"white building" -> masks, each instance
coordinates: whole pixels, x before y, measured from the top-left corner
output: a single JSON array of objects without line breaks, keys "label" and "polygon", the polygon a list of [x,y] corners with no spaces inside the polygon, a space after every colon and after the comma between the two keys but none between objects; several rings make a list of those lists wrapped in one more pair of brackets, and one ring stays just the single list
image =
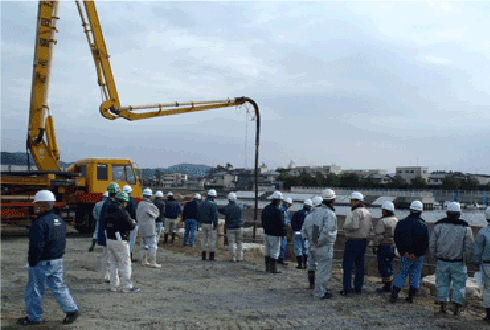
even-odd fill
[{"label": "white building", "polygon": [[404,179],[407,183],[411,183],[411,179],[418,177],[421,177],[427,181],[429,180],[430,174],[428,168],[429,167],[421,166],[405,166],[403,167],[401,166],[396,168],[396,174]]}]

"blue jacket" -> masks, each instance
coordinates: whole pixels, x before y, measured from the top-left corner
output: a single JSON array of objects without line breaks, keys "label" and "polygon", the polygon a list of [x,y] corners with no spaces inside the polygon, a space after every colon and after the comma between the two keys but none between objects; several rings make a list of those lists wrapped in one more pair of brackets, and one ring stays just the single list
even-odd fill
[{"label": "blue jacket", "polygon": [[219,213],[225,215],[225,225],[227,229],[237,229],[243,227],[242,209],[240,206],[233,201],[230,201],[228,205],[221,209],[219,209]]},{"label": "blue jacket", "polygon": [[184,207],[183,214],[183,218],[184,220],[189,219],[198,220],[198,207],[199,203],[196,198],[195,200],[186,203]]},{"label": "blue jacket", "polygon": [[154,220],[157,222],[163,222],[165,210],[165,203],[160,197],[156,197],[154,201],[154,205],[159,209],[159,216]]},{"label": "blue jacket", "polygon": [[287,226],[291,223],[290,212],[285,205],[280,205],[279,208],[281,210],[284,212],[284,221],[286,226]]},{"label": "blue jacket", "polygon": [[126,210],[129,214],[132,219],[136,220],[136,212],[138,205],[138,204],[135,199],[136,198],[130,197],[130,199],[127,205]]},{"label": "blue jacket", "polygon": [[262,212],[262,225],[265,235],[276,236],[286,236],[287,234],[286,229],[287,227],[284,221],[284,211],[280,210],[278,206],[272,204],[268,204]]},{"label": "blue jacket", "polygon": [[399,221],[396,227],[394,235],[394,239],[397,250],[402,256],[407,252],[418,257],[423,256],[426,254],[430,244],[430,235],[428,227],[423,219],[420,216],[410,215],[408,217]]},{"label": "blue jacket", "polygon": [[177,219],[182,212],[180,205],[178,202],[172,199],[166,202],[165,203],[165,208],[164,217],[167,218],[173,219]]},{"label": "blue jacket", "polygon": [[217,205],[210,196],[198,205],[198,222],[207,224],[211,224],[212,223],[215,228],[218,226],[218,210]]},{"label": "blue jacket", "polygon": [[304,221],[307,215],[311,213],[311,211],[306,208],[302,208],[304,209],[295,212],[291,219],[291,226],[293,231],[301,231],[303,226]]},{"label": "blue jacket", "polygon": [[30,228],[29,235],[29,243],[28,262],[31,267],[35,267],[41,260],[49,260],[62,258],[62,257],[65,252],[66,242],[66,223],[52,211],[48,211],[34,220]]},{"label": "blue jacket", "polygon": [[110,197],[108,197],[105,201],[102,207],[102,208],[99,221],[98,234],[98,245],[102,246],[106,246],[106,239],[105,230],[107,229],[106,225],[105,216],[107,209],[109,205],[117,203],[115,200]]}]

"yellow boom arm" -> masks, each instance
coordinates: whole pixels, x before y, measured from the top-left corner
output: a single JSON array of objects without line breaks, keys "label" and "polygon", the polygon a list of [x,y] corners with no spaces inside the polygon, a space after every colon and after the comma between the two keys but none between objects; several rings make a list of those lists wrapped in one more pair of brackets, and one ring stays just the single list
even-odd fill
[{"label": "yellow boom arm", "polygon": [[[191,112],[203,111],[212,109],[236,106],[249,102],[256,108],[256,104],[252,99],[245,97],[240,97],[222,100],[204,101],[194,101],[179,103],[156,104],[121,107],[112,71],[106,46],[96,8],[93,1],[83,1],[87,18],[88,18],[88,25],[80,1],[76,1],[82,23],[94,60],[98,78],[98,83],[102,90],[104,100],[100,107],[101,114],[106,118],[112,120],[119,118],[123,118],[131,121],[179,114]],[[144,109],[159,109],[154,111],[138,112],[133,111]]]}]

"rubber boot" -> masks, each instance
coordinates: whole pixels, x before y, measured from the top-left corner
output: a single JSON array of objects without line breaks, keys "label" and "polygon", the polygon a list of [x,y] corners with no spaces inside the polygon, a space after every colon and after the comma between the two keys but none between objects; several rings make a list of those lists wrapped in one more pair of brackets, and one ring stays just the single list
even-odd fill
[{"label": "rubber boot", "polygon": [[303,268],[302,265],[302,256],[296,256],[297,262],[298,262],[298,266],[296,266],[297,269],[301,269]]},{"label": "rubber boot", "polygon": [[91,247],[90,245],[89,252],[95,251],[94,250],[94,248],[97,240],[93,239],[92,242]]},{"label": "rubber boot", "polygon": [[486,317],[485,317],[482,319],[490,324],[490,308],[486,308],[486,313],[487,313]]},{"label": "rubber boot", "polygon": [[310,286],[309,288],[312,289],[314,289],[315,285],[315,271],[308,271],[308,279]]},{"label": "rubber boot", "polygon": [[390,303],[396,303],[396,301],[398,297],[398,295],[401,290],[401,288],[397,288],[397,287],[393,285],[393,288],[392,293],[390,297]]},{"label": "rubber boot", "polygon": [[173,244],[175,241],[176,233],[172,233],[171,235],[172,239],[171,237],[171,243]]},{"label": "rubber boot", "polygon": [[303,269],[307,269],[307,261],[308,257],[307,255],[303,255]]},{"label": "rubber boot", "polygon": [[461,304],[455,303],[454,312],[454,316],[459,316],[461,312],[462,306]]},{"label": "rubber boot", "polygon": [[277,259],[275,259],[271,258],[270,261],[271,259],[270,268],[270,273],[280,273],[282,272],[278,271],[277,266]]},{"label": "rubber boot", "polygon": [[131,262],[138,262],[138,259],[134,259],[133,256],[132,252],[130,252],[130,256]]},{"label": "rubber boot", "polygon": [[376,289],[377,293],[382,294],[386,293],[390,293],[392,290],[392,281],[390,280],[382,280],[383,286],[379,288]]},{"label": "rubber boot", "polygon": [[215,252],[210,252],[209,257],[209,261],[215,261],[214,256]]},{"label": "rubber boot", "polygon": [[270,272],[270,260],[271,260],[270,256],[265,256],[265,262],[266,268],[266,272]]},{"label": "rubber boot", "polygon": [[168,234],[164,234],[164,244],[167,244],[168,242]]},{"label": "rubber boot", "polygon": [[412,287],[409,288],[409,293],[408,298],[407,296],[405,300],[409,303],[413,303],[413,298],[415,295],[417,291],[418,290]]},{"label": "rubber boot", "polygon": [[149,251],[149,262],[147,266],[147,267],[154,268],[161,268],[161,265],[156,263],[156,251]]},{"label": "rubber boot", "polygon": [[288,263],[284,261],[284,258],[279,258],[277,262],[278,264],[287,265]]},{"label": "rubber boot", "polygon": [[440,304],[441,305],[440,308],[440,313],[446,314],[447,302],[445,301],[441,301]]},{"label": "rubber boot", "polygon": [[141,250],[140,253],[140,257],[142,266],[144,267],[148,266],[148,255],[147,250]]},{"label": "rubber boot", "polygon": [[206,251],[202,251],[202,260],[206,260]]}]

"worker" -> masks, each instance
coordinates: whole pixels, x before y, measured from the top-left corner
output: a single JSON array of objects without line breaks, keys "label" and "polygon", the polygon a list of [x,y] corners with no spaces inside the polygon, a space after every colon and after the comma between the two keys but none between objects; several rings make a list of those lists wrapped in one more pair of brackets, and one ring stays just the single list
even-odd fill
[{"label": "worker", "polygon": [[365,251],[368,243],[368,239],[372,226],[372,214],[365,208],[364,197],[360,192],[354,192],[351,196],[351,204],[352,218],[348,223],[347,218],[343,227],[347,239],[345,243],[343,262],[343,290],[340,295],[349,296],[352,292],[352,275],[354,262],[356,266],[355,286],[354,291],[358,295],[362,294],[364,282]]},{"label": "worker", "polygon": [[330,189],[325,189],[322,193],[323,205],[315,208],[311,215],[311,243],[315,249],[315,255],[317,264],[318,274],[314,289],[314,297],[321,299],[328,299],[332,297],[332,293],[328,291],[328,283],[332,273],[333,259],[333,247],[335,243],[337,234],[337,220],[334,207],[336,195],[334,191]]},{"label": "worker", "polygon": [[185,226],[184,239],[184,246],[193,247],[195,239],[197,228],[198,216],[197,212],[199,203],[201,202],[201,195],[198,193],[196,193],[193,200],[186,203],[184,207],[183,213],[183,217]]},{"label": "worker", "polygon": [[164,195],[162,191],[156,191],[155,196],[154,204],[156,205],[159,210],[159,215],[156,219],[156,240],[157,246],[160,239],[160,236],[163,229],[164,223],[163,224],[164,219],[165,207],[165,203],[162,199]]},{"label": "worker", "polygon": [[284,212],[279,208],[282,199],[282,195],[279,191],[275,191],[272,195],[272,202],[263,209],[262,216],[262,225],[264,233],[265,243],[265,254],[266,272],[275,273],[282,273],[277,270],[277,262],[279,257],[281,240],[286,236],[286,227],[284,219]]},{"label": "worker", "polygon": [[[289,209],[292,205],[292,199],[289,197],[284,199],[283,203],[280,207],[280,208],[284,213],[284,220],[286,228],[290,226],[291,222],[291,218]],[[284,260],[286,253],[288,241],[287,240],[287,233],[283,238],[281,242],[281,246],[279,258],[278,263],[283,265],[287,265],[287,264]]]},{"label": "worker", "polygon": [[486,208],[485,214],[488,225],[480,230],[476,237],[475,242],[475,262],[477,270],[481,272],[483,279],[483,307],[486,308],[486,316],[482,319],[490,324],[490,206]]},{"label": "worker", "polygon": [[430,252],[431,256],[437,259],[436,278],[438,279],[436,284],[441,313],[446,313],[447,303],[449,301],[451,281],[454,287],[453,293],[454,311],[455,316],[459,315],[463,305],[466,288],[467,272],[466,261],[473,256],[473,250],[474,240],[472,232],[467,222],[460,218],[461,214],[460,204],[456,202],[451,202],[448,206],[446,211],[447,217],[440,220],[435,224],[430,240]]},{"label": "worker", "polygon": [[63,281],[63,262],[62,257],[65,253],[66,243],[66,223],[58,216],[53,211],[54,203],[56,202],[54,194],[48,190],[41,190],[36,193],[34,201],[37,217],[33,221],[29,231],[29,246],[28,257],[29,277],[25,293],[25,299],[26,309],[28,316],[17,319],[17,325],[38,325],[42,323],[43,312],[42,307],[45,286],[46,282],[53,292],[56,299],[62,310],[66,315],[62,322],[64,324],[71,324],[79,317],[78,307],[70,294],[69,290]]},{"label": "worker", "polygon": [[[243,209],[236,203],[237,199],[237,195],[234,193],[229,193],[228,198],[229,204],[222,209],[218,210],[221,214],[225,215],[225,226],[227,231],[229,246],[230,258],[230,262],[243,262],[243,248],[242,243],[243,237],[242,228],[243,224],[242,211]],[[235,241],[237,244],[237,248],[235,251]]]},{"label": "worker", "polygon": [[93,237],[92,243],[89,249],[89,253],[93,251],[98,238],[98,229],[100,216],[102,207],[105,201],[108,197],[108,193],[109,192],[105,191],[102,197],[102,200],[96,203],[93,209],[93,216],[96,221],[96,224],[94,232]]},{"label": "worker", "polygon": [[120,192],[119,184],[115,182],[111,182],[107,188],[107,189],[109,195],[102,206],[98,229],[98,245],[103,247],[103,251],[101,261],[101,268],[103,281],[110,284],[110,264],[108,258],[106,243],[106,229],[105,214],[108,206],[116,202],[115,199],[116,194]]},{"label": "worker", "polygon": [[[123,191],[127,194],[129,198],[129,202],[127,203],[126,210],[129,214],[131,218],[132,219],[136,221],[136,212],[138,205],[137,201],[136,200],[132,195],[132,188],[130,185],[126,185],[123,187]],[[138,262],[138,260],[137,259],[133,257],[133,252],[138,232],[138,226],[136,225],[132,231],[131,229],[130,238],[130,250],[131,262]]]},{"label": "worker", "polygon": [[122,291],[126,293],[135,292],[140,292],[139,288],[133,287],[131,280],[131,263],[129,247],[130,232],[136,225],[135,220],[131,218],[126,209],[129,198],[128,194],[124,192],[120,192],[116,197],[116,203],[109,205],[106,212],[107,234],[107,248],[111,267],[110,292],[116,292],[119,288],[119,271],[121,272],[122,284]]},{"label": "worker", "polygon": [[156,263],[157,242],[156,241],[156,224],[155,220],[159,215],[159,209],[151,202],[152,190],[147,188],[143,190],[143,199],[139,204],[136,213],[136,219],[139,228],[140,242],[140,257],[142,266],[145,266],[153,268],[159,268],[162,266]]},{"label": "worker", "polygon": [[313,232],[313,220],[312,213],[323,204],[323,198],[319,196],[315,196],[312,200],[312,211],[307,215],[303,224],[303,232],[308,242],[308,258],[307,267],[308,271],[307,275],[307,279],[309,283],[309,289],[315,289],[317,262],[315,248],[311,243],[312,236]]},{"label": "worker", "polygon": [[410,275],[410,283],[409,294],[406,299],[409,303],[413,303],[413,298],[419,287],[424,256],[429,248],[430,238],[429,229],[425,222],[421,217],[423,210],[423,204],[419,201],[415,201],[410,204],[410,212],[409,216],[399,221],[395,229],[394,237],[395,245],[401,257],[399,270],[393,284],[393,290],[390,299],[390,303],[395,303],[399,293],[405,282],[406,278]]},{"label": "worker", "polygon": [[206,251],[209,251],[209,261],[214,261],[217,237],[218,217],[218,211],[217,204],[213,201],[217,196],[216,190],[212,189],[208,191],[208,196],[203,202],[199,203],[198,208],[198,220],[201,225],[201,242],[202,260],[206,260]]},{"label": "worker", "polygon": [[304,221],[307,215],[311,212],[312,204],[311,199],[305,199],[303,203],[303,209],[295,212],[291,219],[291,227],[294,234],[294,250],[298,264],[297,269],[307,269],[307,260],[308,256],[307,247],[308,242],[305,235],[304,238],[302,234],[302,229]]},{"label": "worker", "polygon": [[377,257],[378,272],[380,273],[382,280],[383,287],[377,289],[376,291],[381,294],[386,293],[390,293],[392,290],[393,274],[393,261],[395,256],[394,233],[398,220],[394,214],[394,204],[389,201],[385,201],[381,207],[382,216],[377,222],[375,230],[375,236],[373,244],[373,252]]},{"label": "worker", "polygon": [[167,196],[168,196],[168,200],[165,204],[165,215],[164,213],[165,221],[164,225],[165,229],[164,239],[164,243],[168,243],[168,236],[170,232],[172,239],[171,243],[174,243],[176,235],[176,227],[177,221],[179,217],[182,212],[180,205],[174,198],[172,192],[169,192]]}]

